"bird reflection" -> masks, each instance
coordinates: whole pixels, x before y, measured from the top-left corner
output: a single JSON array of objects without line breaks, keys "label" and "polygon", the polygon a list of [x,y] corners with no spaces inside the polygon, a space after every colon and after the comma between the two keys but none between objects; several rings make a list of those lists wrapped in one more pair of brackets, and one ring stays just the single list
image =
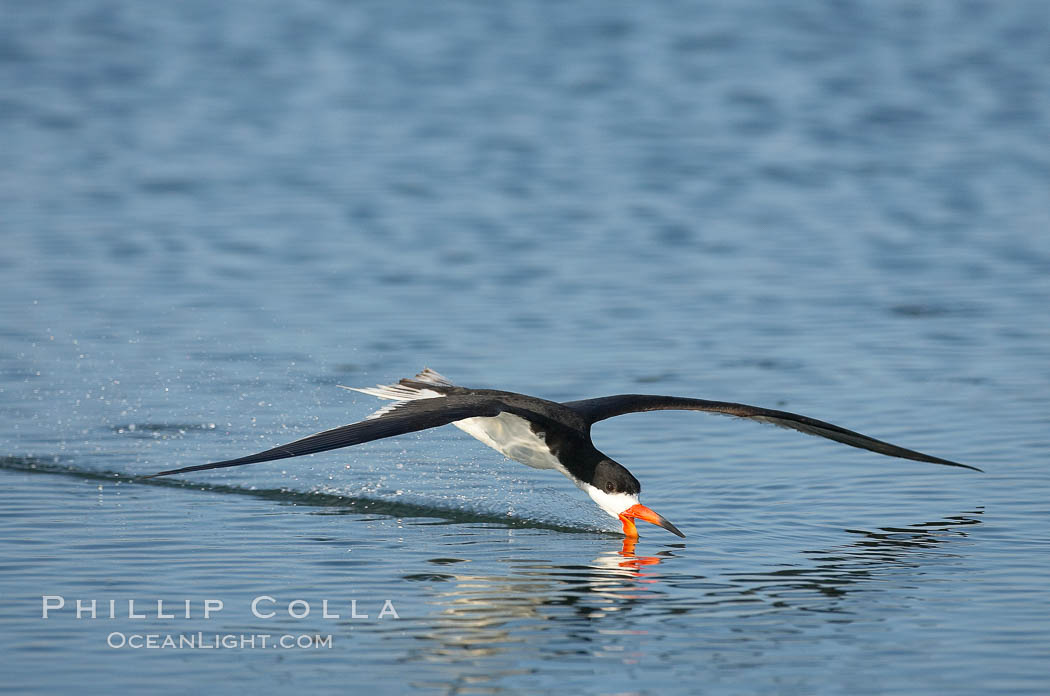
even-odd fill
[{"label": "bird reflection", "polygon": [[[803,552],[792,565],[766,566],[743,569],[722,557],[708,575],[687,574],[680,568],[693,550],[684,543],[663,544],[643,555],[636,552],[638,540],[616,540],[617,548],[602,550],[590,563],[571,561],[580,549],[557,548],[571,558],[554,563],[549,556],[505,559],[506,571],[494,574],[451,574],[426,589],[440,613],[429,618],[420,659],[456,663],[459,668],[473,667],[472,685],[496,684],[507,669],[516,673],[522,652],[530,650],[543,659],[559,654],[560,646],[571,652],[588,649],[594,654],[634,650],[630,637],[644,632],[648,621],[622,620],[635,612],[644,617],[692,614],[743,617],[789,609],[849,614],[850,595],[876,580],[885,580],[888,571],[916,568],[958,555],[949,546],[967,538],[967,527],[980,524],[981,509],[934,521],[870,530],[844,530],[857,538],[847,544]],[[598,545],[609,543],[604,538],[588,540],[580,544]],[[688,566],[699,565],[694,553]]]}]

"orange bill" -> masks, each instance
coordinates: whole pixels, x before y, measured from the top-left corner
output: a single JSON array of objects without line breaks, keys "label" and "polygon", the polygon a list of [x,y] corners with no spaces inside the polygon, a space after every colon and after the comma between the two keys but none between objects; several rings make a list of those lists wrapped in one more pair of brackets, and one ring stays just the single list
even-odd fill
[{"label": "orange bill", "polygon": [[638,538],[638,534],[634,519],[640,519],[664,528],[680,537],[684,538],[685,536],[680,530],[667,520],[644,505],[636,504],[619,514],[619,518],[622,522],[624,535],[631,538]]}]

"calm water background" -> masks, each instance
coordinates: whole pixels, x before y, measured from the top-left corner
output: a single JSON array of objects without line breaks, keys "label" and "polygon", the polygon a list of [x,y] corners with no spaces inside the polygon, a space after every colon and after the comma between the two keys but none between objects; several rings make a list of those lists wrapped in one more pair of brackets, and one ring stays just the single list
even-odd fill
[{"label": "calm water background", "polygon": [[[0,317],[0,656],[4,690],[216,692],[425,688],[436,693],[492,694],[569,689],[583,693],[1045,693],[1050,686],[1050,11],[1047,2],[809,3],[803,7],[758,3],[149,3],[83,1],[0,4]],[[595,441],[642,480],[644,501],[682,527],[688,539],[646,528],[636,550],[622,548],[614,524],[564,479],[510,462],[451,428],[306,458],[141,484],[135,475],[243,454],[366,416],[378,404],[335,387],[393,381],[427,365],[466,385],[511,389],[562,400],[625,392],[679,394],[783,407],[986,469],[985,475],[880,457],[786,431],[692,413],[635,414],[598,425]],[[137,650],[107,648],[109,633],[200,633],[332,634],[332,649]],[[75,599],[117,600],[118,619],[74,619]],[[155,601],[193,600],[192,618],[158,619]],[[247,607],[260,594],[276,598],[277,617],[258,620]],[[71,606],[43,621],[43,595],[62,595]],[[283,610],[295,598],[311,603],[311,615],[296,621]],[[146,607],[148,619],[127,618],[127,599]],[[210,620],[200,616],[208,598],[226,603]],[[401,618],[377,618],[387,598]],[[341,619],[321,618],[325,598]],[[351,599],[369,619],[349,619]]]}]

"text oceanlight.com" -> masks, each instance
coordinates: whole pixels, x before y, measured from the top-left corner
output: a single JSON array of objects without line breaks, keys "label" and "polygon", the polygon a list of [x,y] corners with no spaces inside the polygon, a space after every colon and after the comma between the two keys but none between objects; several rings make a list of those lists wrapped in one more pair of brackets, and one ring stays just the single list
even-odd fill
[{"label": "text oceanlight.com", "polygon": [[284,634],[280,635],[262,634],[212,634],[202,632],[183,634],[144,634],[113,631],[107,637],[106,642],[109,647],[115,649],[247,649],[266,648],[307,650],[312,649],[332,649],[332,634]]}]

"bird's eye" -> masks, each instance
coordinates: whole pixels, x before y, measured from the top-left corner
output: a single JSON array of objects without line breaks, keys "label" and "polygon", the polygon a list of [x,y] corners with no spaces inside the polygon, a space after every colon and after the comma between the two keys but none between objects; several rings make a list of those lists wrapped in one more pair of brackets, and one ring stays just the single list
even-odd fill
[{"label": "bird's eye", "polygon": [[611,482],[607,482],[605,486],[605,490],[607,493],[611,493],[615,492],[615,484]]}]

